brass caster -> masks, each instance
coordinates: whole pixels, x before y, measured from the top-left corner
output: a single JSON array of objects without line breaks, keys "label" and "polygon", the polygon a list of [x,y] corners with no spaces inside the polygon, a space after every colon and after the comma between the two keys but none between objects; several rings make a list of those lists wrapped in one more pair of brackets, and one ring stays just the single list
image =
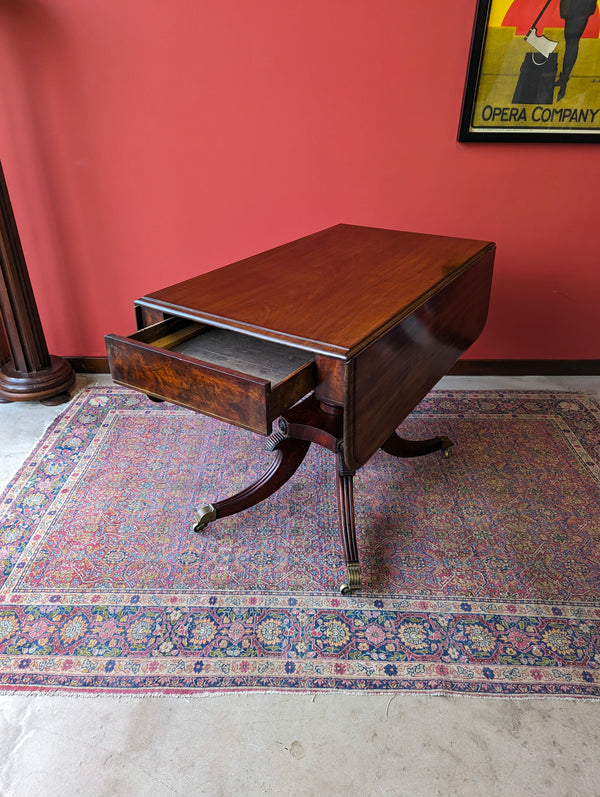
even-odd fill
[{"label": "brass caster", "polygon": [[342,583],[340,586],[340,593],[344,596],[351,595],[354,591],[362,589],[362,586],[360,570],[360,565],[357,561],[352,563],[348,563],[347,570],[347,582]]},{"label": "brass caster", "polygon": [[439,438],[441,442],[441,448],[442,454],[444,458],[449,458],[450,454],[450,451],[453,446],[453,441],[449,438],[445,436],[440,436]]},{"label": "brass caster", "polygon": [[216,509],[212,504],[208,504],[195,509],[195,523],[192,524],[192,531],[195,533],[199,533],[203,531],[209,522],[211,522],[217,519]]}]

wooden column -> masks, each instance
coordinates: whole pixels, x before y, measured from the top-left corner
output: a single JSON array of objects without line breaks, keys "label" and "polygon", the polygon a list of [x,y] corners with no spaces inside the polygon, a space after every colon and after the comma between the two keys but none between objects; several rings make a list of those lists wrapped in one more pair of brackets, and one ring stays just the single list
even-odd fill
[{"label": "wooden column", "polygon": [[35,400],[41,400],[47,404],[57,404],[69,400],[69,392],[75,381],[75,372],[66,360],[49,354],[34,297],[2,168],[0,163],[0,310],[2,325],[0,332],[0,353],[2,365],[0,369],[0,402]]}]

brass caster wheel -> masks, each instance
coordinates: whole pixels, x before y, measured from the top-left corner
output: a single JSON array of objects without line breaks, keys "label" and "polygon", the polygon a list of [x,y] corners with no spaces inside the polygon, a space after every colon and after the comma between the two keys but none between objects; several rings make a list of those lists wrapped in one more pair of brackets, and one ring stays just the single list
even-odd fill
[{"label": "brass caster wheel", "polygon": [[201,533],[206,527],[208,523],[217,519],[216,510],[214,506],[210,504],[208,504],[195,509],[195,521],[192,525],[192,531],[195,533]]},{"label": "brass caster wheel", "polygon": [[442,454],[444,458],[449,458],[451,449],[454,445],[452,440],[444,435],[440,437],[441,444],[441,448]]},{"label": "brass caster wheel", "polygon": [[360,569],[360,565],[356,562],[348,563],[347,570],[347,582],[342,583],[340,586],[340,593],[344,596],[351,595],[353,592],[362,588]]}]

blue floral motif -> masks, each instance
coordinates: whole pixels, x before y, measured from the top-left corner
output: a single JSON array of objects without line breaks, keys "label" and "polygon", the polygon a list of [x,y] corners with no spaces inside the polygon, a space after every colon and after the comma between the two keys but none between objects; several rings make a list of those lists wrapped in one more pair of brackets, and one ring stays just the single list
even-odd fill
[{"label": "blue floral motif", "polygon": [[285,672],[289,674],[295,673],[296,667],[295,663],[291,661],[287,661],[285,665]]},{"label": "blue floral motif", "polygon": [[271,652],[277,652],[281,653],[288,647],[289,641],[289,636],[288,631],[289,625],[289,621],[284,612],[272,612],[260,620],[256,627],[256,632],[257,640],[264,649]]},{"label": "blue floral motif", "polygon": [[493,671],[489,668],[483,668],[483,674],[485,678],[489,680],[493,680],[495,676]]},{"label": "blue floral motif", "polygon": [[389,677],[396,676],[397,674],[397,669],[396,665],[392,664],[388,664],[384,667],[384,671]]}]

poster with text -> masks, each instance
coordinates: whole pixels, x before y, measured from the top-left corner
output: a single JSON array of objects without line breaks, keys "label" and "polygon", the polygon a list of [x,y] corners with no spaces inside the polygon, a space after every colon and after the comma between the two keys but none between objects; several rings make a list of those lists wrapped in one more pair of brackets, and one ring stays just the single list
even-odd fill
[{"label": "poster with text", "polygon": [[593,141],[600,139],[600,17],[597,0],[478,0],[470,60],[458,139],[463,140]]}]

